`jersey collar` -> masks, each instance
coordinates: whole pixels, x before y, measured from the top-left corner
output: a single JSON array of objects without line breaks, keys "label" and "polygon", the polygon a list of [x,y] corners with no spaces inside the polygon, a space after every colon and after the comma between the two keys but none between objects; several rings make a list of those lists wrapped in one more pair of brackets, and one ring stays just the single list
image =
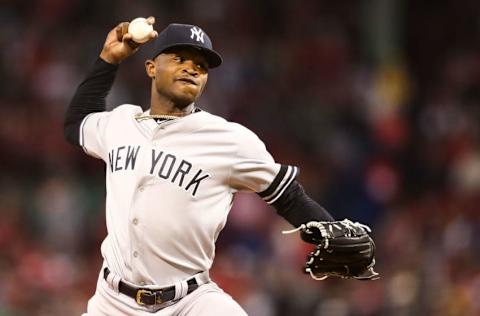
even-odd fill
[{"label": "jersey collar", "polygon": [[140,115],[135,118],[139,125],[144,128],[151,132],[155,130],[158,126],[158,123],[152,118],[148,117],[150,114],[150,109],[149,109],[145,111]]},{"label": "jersey collar", "polygon": [[151,110],[150,108],[143,112],[136,115],[135,120],[141,130],[148,135],[155,135],[158,130],[164,128],[169,125],[174,124],[185,119],[190,119],[191,115],[203,111],[198,108],[194,108],[194,111],[190,114],[185,116],[179,117],[172,119],[168,119],[159,123],[158,124],[154,117],[150,117]]}]

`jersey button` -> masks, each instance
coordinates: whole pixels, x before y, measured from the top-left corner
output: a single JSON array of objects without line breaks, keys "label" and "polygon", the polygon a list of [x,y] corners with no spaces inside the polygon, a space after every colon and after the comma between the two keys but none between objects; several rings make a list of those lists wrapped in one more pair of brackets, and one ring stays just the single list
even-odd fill
[{"label": "jersey button", "polygon": [[135,218],[133,220],[133,224],[136,225],[137,225],[139,221],[137,220],[139,219]]},{"label": "jersey button", "polygon": [[139,254],[137,253],[139,252],[135,251],[134,250],[133,255],[136,259],[137,258]]},{"label": "jersey button", "polygon": [[143,192],[144,191],[144,187],[142,186],[140,186],[139,189],[140,192]]}]

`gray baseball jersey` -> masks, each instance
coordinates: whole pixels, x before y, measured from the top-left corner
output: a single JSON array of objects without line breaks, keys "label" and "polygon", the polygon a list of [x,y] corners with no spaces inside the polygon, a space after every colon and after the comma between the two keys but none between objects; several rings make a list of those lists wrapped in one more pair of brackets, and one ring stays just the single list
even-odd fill
[{"label": "gray baseball jersey", "polygon": [[264,143],[252,132],[246,128],[204,111],[200,111],[180,118],[158,123],[138,106],[122,105],[112,111],[89,114],[83,121],[80,128],[80,144],[88,154],[101,159],[106,163],[106,217],[108,234],[102,245],[102,254],[108,267],[124,279],[138,285],[151,284],[160,286],[169,285],[190,277],[196,273],[209,270],[214,258],[215,242],[226,221],[236,191],[243,190],[257,192],[268,203],[274,203],[297,175],[297,168],[276,163],[266,149]]}]

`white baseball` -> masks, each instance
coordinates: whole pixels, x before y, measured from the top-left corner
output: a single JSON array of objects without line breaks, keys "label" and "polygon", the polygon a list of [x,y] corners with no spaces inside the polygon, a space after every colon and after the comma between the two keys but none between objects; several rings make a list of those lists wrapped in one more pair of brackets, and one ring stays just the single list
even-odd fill
[{"label": "white baseball", "polygon": [[130,22],[128,27],[128,31],[132,36],[132,40],[138,43],[144,43],[149,39],[149,35],[152,30],[153,32],[153,26],[150,24],[148,24],[146,19],[142,17],[140,17],[135,19]]}]

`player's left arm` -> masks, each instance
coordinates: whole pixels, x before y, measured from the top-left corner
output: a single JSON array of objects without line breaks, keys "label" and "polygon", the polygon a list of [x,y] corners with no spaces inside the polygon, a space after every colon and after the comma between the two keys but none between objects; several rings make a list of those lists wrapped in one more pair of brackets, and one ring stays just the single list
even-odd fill
[{"label": "player's left arm", "polygon": [[316,280],[322,280],[330,276],[345,278],[353,278],[361,280],[374,280],[379,278],[379,274],[374,270],[375,262],[375,245],[373,239],[368,235],[371,231],[368,226],[346,219],[342,221],[335,221],[332,215],[307,195],[301,185],[294,179],[297,174],[296,167],[288,166],[281,166],[280,170],[266,190],[256,193],[276,209],[278,214],[285,219],[296,228],[284,233],[300,231],[301,240],[316,245],[316,249],[310,253],[304,267],[304,272],[309,274]]},{"label": "player's left arm", "polygon": [[[267,202],[275,208],[277,212],[277,214],[281,216],[291,224],[296,227],[298,227],[302,224],[311,221],[334,221],[334,217],[324,208],[306,194],[302,186],[298,181],[294,180],[288,185],[280,196],[272,203]],[[262,192],[258,193],[259,196],[265,199],[266,193],[271,190],[272,186],[271,186]],[[276,178],[271,185],[275,185],[277,179],[282,175],[280,171]]]},{"label": "player's left arm", "polygon": [[236,126],[237,153],[233,162],[229,180],[230,185],[236,189],[256,192],[265,202],[273,206],[281,216],[296,228],[288,232],[301,231],[301,238],[306,242],[316,244],[316,250],[311,253],[307,260],[304,271],[309,274],[315,279],[323,279],[329,276],[338,276],[344,278],[353,278],[365,280],[372,280],[378,278],[378,274],[373,269],[375,262],[375,244],[369,235],[370,229],[365,225],[347,220],[335,221],[332,215],[307,195],[302,187],[296,180],[298,173],[298,167],[278,164],[268,152],[263,142],[253,133],[247,129]]},{"label": "player's left arm", "polygon": [[316,245],[316,249],[309,255],[305,264],[304,272],[310,274],[315,280],[321,280],[332,275],[343,278],[353,278],[361,280],[376,280],[380,275],[374,271],[375,261],[375,245],[373,239],[368,235],[371,231],[368,226],[347,219],[336,222],[332,215],[307,195],[301,185],[296,179],[298,175],[298,167],[277,164],[269,153],[261,140],[250,132],[243,130],[239,135],[239,139],[237,156],[239,157],[233,169],[231,178],[238,187],[256,192],[266,202],[274,207],[279,215],[285,219],[296,228],[288,232],[300,231],[301,240]]}]

